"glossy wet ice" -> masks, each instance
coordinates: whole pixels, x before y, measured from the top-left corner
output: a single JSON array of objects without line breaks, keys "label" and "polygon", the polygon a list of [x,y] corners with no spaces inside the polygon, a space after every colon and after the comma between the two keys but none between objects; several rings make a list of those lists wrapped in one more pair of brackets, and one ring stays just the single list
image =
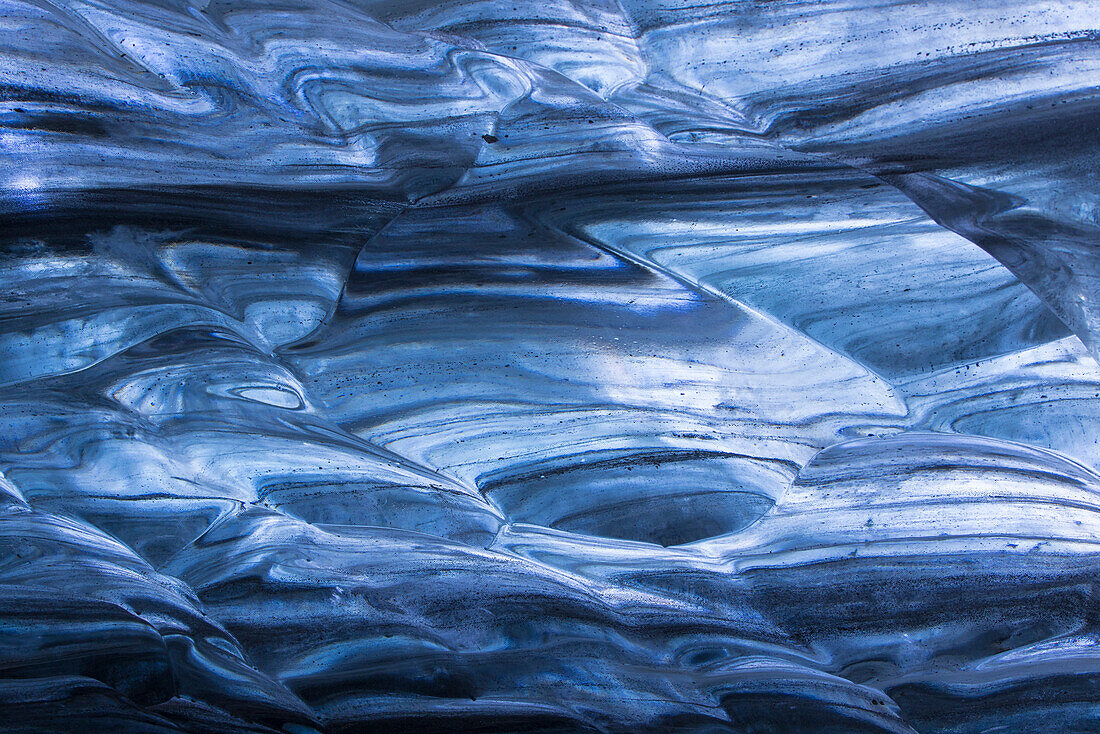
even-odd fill
[{"label": "glossy wet ice", "polygon": [[0,472],[0,727],[15,731],[944,732],[1094,731],[1100,724],[1097,572],[1100,568],[1100,368],[1096,14],[1090,3],[572,3],[144,0],[0,4],[0,214]]}]

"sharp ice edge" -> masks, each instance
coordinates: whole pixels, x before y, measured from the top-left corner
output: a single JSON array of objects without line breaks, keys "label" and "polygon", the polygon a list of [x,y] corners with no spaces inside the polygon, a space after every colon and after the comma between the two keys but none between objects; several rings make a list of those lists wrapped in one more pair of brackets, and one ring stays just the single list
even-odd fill
[{"label": "sharp ice edge", "polygon": [[1097,714],[1098,351],[1096,17],[1089,3],[870,3],[410,2],[122,1],[3,2],[0,206],[5,217],[0,330],[0,699],[0,730],[240,731],[945,732],[1096,730]]}]

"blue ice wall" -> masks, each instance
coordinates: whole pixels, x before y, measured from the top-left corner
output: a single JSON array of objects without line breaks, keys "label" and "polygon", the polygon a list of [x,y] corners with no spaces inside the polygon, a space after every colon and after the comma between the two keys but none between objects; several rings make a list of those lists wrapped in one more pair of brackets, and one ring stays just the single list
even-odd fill
[{"label": "blue ice wall", "polygon": [[1094,2],[835,0],[590,0],[0,0],[0,732],[100,732],[863,733],[1100,732],[1100,96],[1100,15]]}]

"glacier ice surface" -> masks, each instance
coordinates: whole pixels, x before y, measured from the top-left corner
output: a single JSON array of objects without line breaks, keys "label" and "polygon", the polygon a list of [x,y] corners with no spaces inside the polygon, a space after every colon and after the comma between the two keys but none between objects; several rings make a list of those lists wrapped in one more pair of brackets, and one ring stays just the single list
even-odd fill
[{"label": "glacier ice surface", "polygon": [[933,732],[1100,731],[1100,191],[1100,27],[1093,2],[960,1],[402,0],[0,0],[0,282],[0,731],[27,732]]}]

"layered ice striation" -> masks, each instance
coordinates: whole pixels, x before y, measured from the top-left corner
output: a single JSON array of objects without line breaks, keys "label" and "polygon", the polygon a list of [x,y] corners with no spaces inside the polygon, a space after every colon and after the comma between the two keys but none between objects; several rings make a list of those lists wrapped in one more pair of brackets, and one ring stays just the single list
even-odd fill
[{"label": "layered ice striation", "polygon": [[806,733],[1100,731],[1100,211],[1100,20],[1094,2],[919,1],[777,2],[408,0],[0,0],[0,731]]}]

